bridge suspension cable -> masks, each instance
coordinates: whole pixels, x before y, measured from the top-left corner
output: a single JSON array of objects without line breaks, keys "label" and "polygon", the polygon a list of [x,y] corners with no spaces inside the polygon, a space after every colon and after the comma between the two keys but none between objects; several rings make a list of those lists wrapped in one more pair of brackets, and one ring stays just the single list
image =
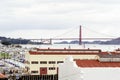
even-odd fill
[{"label": "bridge suspension cable", "polygon": [[73,27],[68,30],[64,32],[59,35],[52,37],[55,38],[59,38],[64,36],[70,33],[71,34],[73,33],[71,32],[75,32],[73,31],[78,32],[74,30],[79,28],[78,27],[77,25],[77,27]]},{"label": "bridge suspension cable", "polygon": [[94,30],[84,26],[83,28],[95,33],[96,34],[102,35],[102,36],[114,38],[112,37],[118,37],[116,36],[115,36],[104,33],[97,31]]}]

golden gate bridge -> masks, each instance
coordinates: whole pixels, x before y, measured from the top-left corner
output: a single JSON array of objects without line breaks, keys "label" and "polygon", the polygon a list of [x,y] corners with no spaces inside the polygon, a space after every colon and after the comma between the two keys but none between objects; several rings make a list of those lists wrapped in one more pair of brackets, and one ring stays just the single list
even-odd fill
[{"label": "golden gate bridge", "polygon": [[31,41],[34,42],[41,42],[43,44],[52,44],[53,40],[78,40],[80,45],[81,43],[82,45],[82,41],[85,40],[111,40],[116,38],[110,38],[112,37],[106,38],[101,37],[97,38],[90,38],[92,37],[84,38],[82,36],[82,26],[80,24],[79,30],[79,34],[78,38],[48,38],[34,39],[26,39]]}]

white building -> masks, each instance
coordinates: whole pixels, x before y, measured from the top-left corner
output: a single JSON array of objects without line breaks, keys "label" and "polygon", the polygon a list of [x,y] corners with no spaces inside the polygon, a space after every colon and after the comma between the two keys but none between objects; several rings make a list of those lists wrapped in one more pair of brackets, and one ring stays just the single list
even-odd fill
[{"label": "white building", "polygon": [[75,62],[71,57],[67,57],[64,63],[60,64],[59,67],[58,80],[120,80],[120,75],[119,77],[120,73],[120,68],[118,67],[106,67],[108,68],[104,67],[98,67],[90,68],[92,67],[86,68],[82,67],[82,68],[77,66]]}]

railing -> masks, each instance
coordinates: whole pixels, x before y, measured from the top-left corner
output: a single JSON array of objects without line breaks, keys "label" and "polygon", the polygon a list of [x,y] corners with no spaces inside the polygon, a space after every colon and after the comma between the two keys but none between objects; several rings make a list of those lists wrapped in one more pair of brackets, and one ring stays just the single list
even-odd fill
[{"label": "railing", "polygon": [[25,75],[20,77],[19,80],[58,80],[58,75],[57,74],[55,75]]}]

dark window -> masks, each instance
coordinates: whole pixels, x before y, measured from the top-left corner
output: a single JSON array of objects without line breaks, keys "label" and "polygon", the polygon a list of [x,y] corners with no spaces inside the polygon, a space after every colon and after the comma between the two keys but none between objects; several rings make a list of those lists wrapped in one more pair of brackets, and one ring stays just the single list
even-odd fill
[{"label": "dark window", "polygon": [[49,70],[55,70],[55,67],[49,67]]},{"label": "dark window", "polygon": [[31,64],[38,64],[38,61],[32,61]]},{"label": "dark window", "polygon": [[57,61],[57,64],[62,63],[64,62],[62,61]]},{"label": "dark window", "polygon": [[38,71],[31,71],[31,73],[38,73]]},{"label": "dark window", "polygon": [[57,62],[53,61],[49,61],[49,64],[55,64]]},{"label": "dark window", "polygon": [[47,61],[40,61],[40,64],[47,64]]}]

